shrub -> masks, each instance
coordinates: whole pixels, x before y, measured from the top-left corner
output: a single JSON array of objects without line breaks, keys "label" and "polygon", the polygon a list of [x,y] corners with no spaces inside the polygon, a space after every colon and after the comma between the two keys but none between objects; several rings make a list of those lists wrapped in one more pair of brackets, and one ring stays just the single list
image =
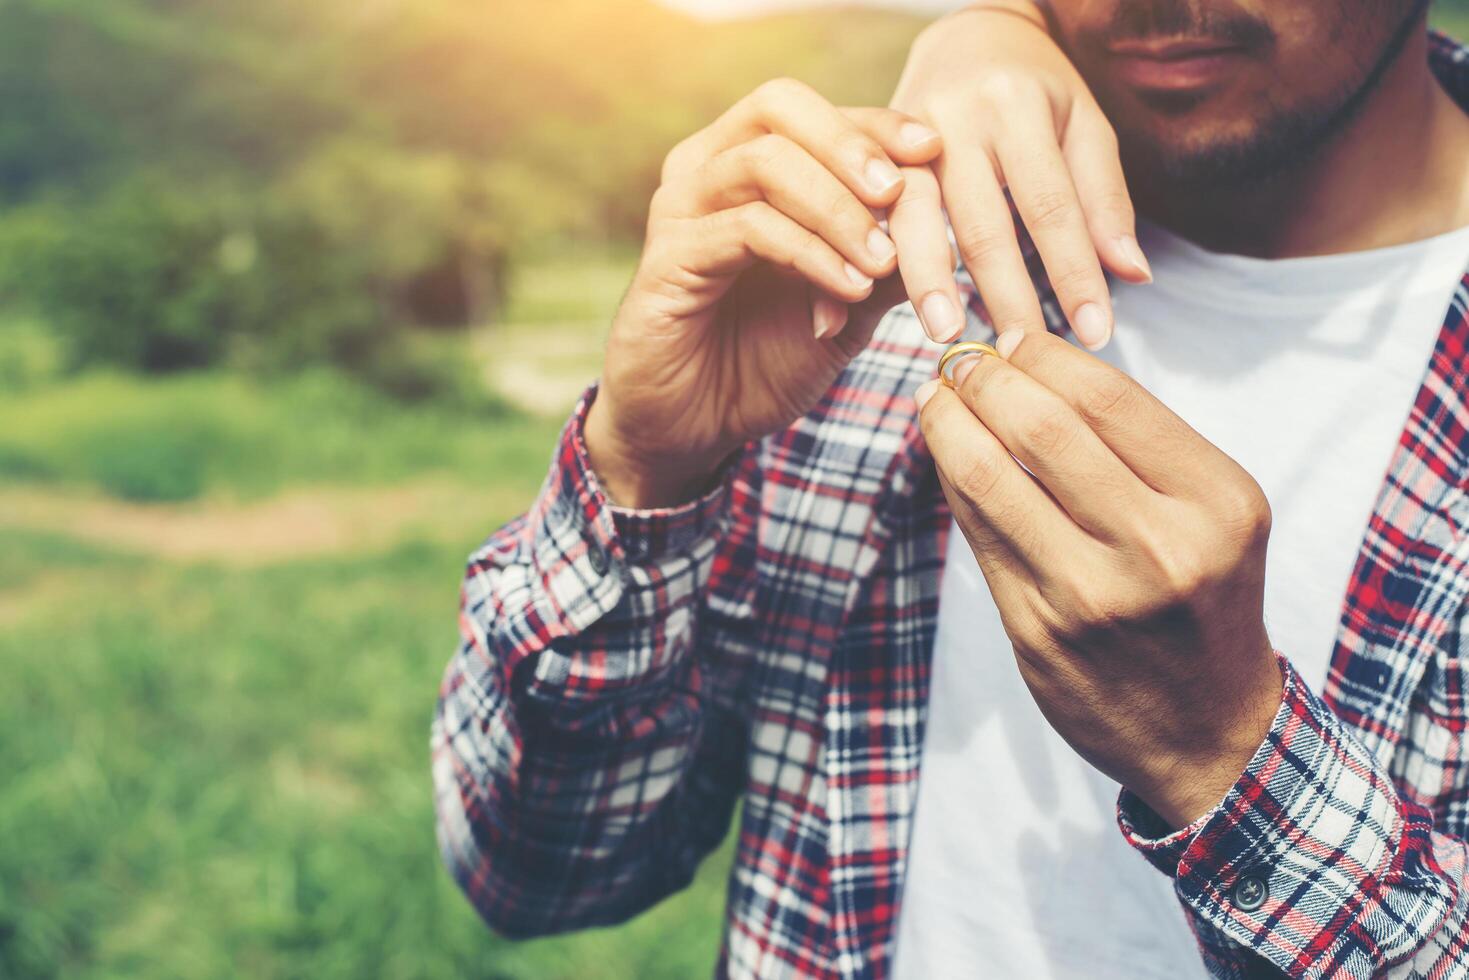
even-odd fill
[{"label": "shrub", "polygon": [[464,165],[444,157],[404,155],[370,145],[342,144],[319,150],[278,179],[252,187],[223,180],[201,185],[147,174],[112,186],[95,198],[52,199],[8,214],[0,222],[0,294],[23,302],[61,338],[69,365],[102,364],[151,373],[220,365],[270,371],[322,364],[341,367],[404,397],[418,400],[442,390],[457,398],[459,379],[447,366],[441,346],[426,354],[413,338],[415,321],[430,319],[437,328],[486,317],[485,300],[499,297],[504,264],[497,238],[476,194],[476,181]]},{"label": "shrub", "polygon": [[63,339],[71,363],[101,362],[152,371],[202,366],[220,361],[225,352],[231,325],[246,304],[237,283],[217,264],[218,246],[227,229],[229,202],[214,194],[186,195],[143,180],[122,185],[82,207],[50,202],[8,220],[4,227],[2,267],[9,293],[29,302]]},{"label": "shrub", "polygon": [[170,421],[161,425],[104,427],[90,434],[84,446],[86,465],[94,482],[111,495],[129,500],[153,502],[168,502],[188,500],[199,496],[206,485],[207,435],[200,427]]}]

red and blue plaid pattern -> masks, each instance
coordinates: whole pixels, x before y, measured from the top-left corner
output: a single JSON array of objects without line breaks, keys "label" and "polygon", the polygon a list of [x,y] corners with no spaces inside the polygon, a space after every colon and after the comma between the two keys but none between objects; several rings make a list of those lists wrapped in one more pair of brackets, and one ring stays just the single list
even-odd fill
[{"label": "red and blue plaid pattern", "polygon": [[[451,871],[487,921],[505,935],[528,936],[622,921],[684,886],[741,809],[719,974],[737,978],[875,978],[887,975],[918,774],[948,513],[916,425],[912,391],[932,374],[939,349],[926,343],[909,308],[893,313],[812,414],[740,455],[717,491],[681,509],[633,513],[610,506],[588,465],[580,433],[591,391],[566,427],[543,492],[529,512],[500,530],[471,558],[462,593],[461,644],[445,676],[432,736],[440,844]],[[1210,969],[1221,978],[1280,972],[1293,977],[1469,976],[1469,782],[1464,635],[1469,508],[1469,274],[1457,292],[1362,545],[1324,698],[1310,693],[1286,663],[1286,693],[1270,735],[1223,805],[1188,829],[1167,835],[1144,805],[1124,792],[1118,807],[1123,831],[1158,868],[1175,877]],[[1435,37],[1434,68],[1460,103],[1469,104],[1469,53]]]}]

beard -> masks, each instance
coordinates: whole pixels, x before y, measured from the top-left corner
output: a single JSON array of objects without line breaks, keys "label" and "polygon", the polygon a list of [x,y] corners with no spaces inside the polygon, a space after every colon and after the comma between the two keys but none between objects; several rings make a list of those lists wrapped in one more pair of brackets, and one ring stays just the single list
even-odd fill
[{"label": "beard", "polygon": [[[1261,108],[1251,131],[1238,137],[1171,144],[1118,127],[1124,163],[1129,172],[1149,173],[1172,185],[1187,188],[1225,188],[1262,183],[1307,166],[1356,117],[1400,55],[1419,24],[1431,0],[1416,0],[1382,47],[1328,97],[1309,104],[1289,104],[1281,98],[1268,100]],[[1255,52],[1265,52],[1276,43],[1270,26],[1253,18],[1196,8],[1185,0],[1143,0],[1134,4],[1123,0],[1110,24],[1077,40],[1082,63],[1101,63],[1092,56],[1113,41],[1171,34],[1201,35],[1218,38]],[[1199,102],[1199,96],[1155,91],[1138,96],[1150,109],[1163,116],[1185,114]]]}]

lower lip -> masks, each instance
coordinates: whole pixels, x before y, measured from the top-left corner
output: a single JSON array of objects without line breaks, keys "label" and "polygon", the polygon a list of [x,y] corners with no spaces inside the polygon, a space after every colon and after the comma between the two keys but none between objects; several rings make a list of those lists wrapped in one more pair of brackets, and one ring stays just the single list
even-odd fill
[{"label": "lower lip", "polygon": [[1221,82],[1243,62],[1243,54],[1235,50],[1217,50],[1184,57],[1167,59],[1128,55],[1114,55],[1114,63],[1117,74],[1122,80],[1135,87],[1144,89],[1178,91],[1200,89]]}]

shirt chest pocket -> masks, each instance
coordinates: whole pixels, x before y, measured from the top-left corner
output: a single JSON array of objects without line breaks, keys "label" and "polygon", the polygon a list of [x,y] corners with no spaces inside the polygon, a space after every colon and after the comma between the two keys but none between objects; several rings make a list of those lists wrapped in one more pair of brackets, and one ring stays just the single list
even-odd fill
[{"label": "shirt chest pocket", "polygon": [[1420,606],[1419,616],[1446,616],[1448,621],[1437,624],[1434,648],[1424,664],[1422,676],[1409,702],[1403,735],[1394,752],[1391,770],[1401,793],[1435,813],[1435,829],[1458,836],[1469,836],[1469,703],[1465,703],[1469,682],[1469,661],[1466,657],[1464,586],[1469,583],[1453,582],[1451,587],[1459,598],[1448,613]]}]

